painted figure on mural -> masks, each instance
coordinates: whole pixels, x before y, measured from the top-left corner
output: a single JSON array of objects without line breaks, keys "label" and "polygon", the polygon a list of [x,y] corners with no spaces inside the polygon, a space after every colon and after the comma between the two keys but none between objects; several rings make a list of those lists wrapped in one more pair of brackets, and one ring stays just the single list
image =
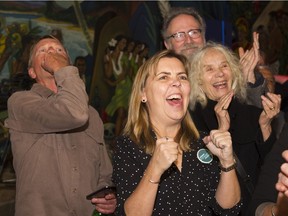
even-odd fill
[{"label": "painted figure on mural", "polygon": [[114,49],[106,55],[106,61],[104,66],[105,70],[105,82],[110,86],[115,88],[115,92],[110,102],[107,106],[105,110],[108,116],[112,119],[116,113],[115,126],[115,135],[119,135],[121,133],[126,116],[130,94],[132,83],[130,78],[128,75],[129,70],[128,65],[128,59],[126,55],[124,55],[123,51],[127,44],[127,38],[123,35],[115,37],[116,43]]},{"label": "painted figure on mural", "polygon": [[136,44],[134,40],[130,38],[127,38],[127,43],[126,47],[125,47],[123,52],[125,53],[123,54],[127,56],[129,61],[131,60],[133,54],[133,50],[134,50]]},{"label": "painted figure on mural", "polygon": [[78,68],[80,77],[84,82],[86,85],[86,76],[85,78],[87,66],[86,64],[86,60],[84,56],[77,56],[74,61],[74,66],[76,66]]},{"label": "painted figure on mural", "polygon": [[132,66],[133,62],[133,52],[135,48],[136,44],[136,41],[130,38],[127,38],[127,44],[123,51],[123,53],[125,60],[126,58],[128,59],[127,64],[127,71],[128,69],[127,75],[131,78],[129,79],[133,80],[133,72],[134,70]]},{"label": "painted figure on mural", "polygon": [[142,50],[144,45],[143,42],[139,41],[136,41],[135,44],[135,46],[133,50],[131,60],[130,59],[131,65],[131,75],[133,81],[135,76],[139,68],[139,64],[138,63],[139,59],[139,55]]},{"label": "painted figure on mural", "polygon": [[140,66],[150,57],[148,56],[149,50],[149,46],[145,43],[143,43],[143,47],[139,54],[138,64],[138,68],[140,68]]},{"label": "painted figure on mural", "polygon": [[22,37],[28,33],[28,27],[23,24],[17,23],[18,22],[14,22],[6,26],[2,26],[5,28],[5,33],[1,35],[1,39],[0,60],[0,69],[1,73],[3,73],[3,69],[7,61],[8,64],[9,74],[7,78],[10,78],[13,74],[13,62],[14,56],[18,54],[19,50],[21,50],[23,47],[22,41]]}]

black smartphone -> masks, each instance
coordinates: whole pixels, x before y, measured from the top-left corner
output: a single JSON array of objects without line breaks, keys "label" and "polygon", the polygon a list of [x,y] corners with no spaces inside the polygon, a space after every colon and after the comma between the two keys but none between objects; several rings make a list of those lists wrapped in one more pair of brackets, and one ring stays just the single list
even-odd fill
[{"label": "black smartphone", "polygon": [[116,187],[114,186],[106,186],[86,196],[87,201],[88,200],[91,200],[93,198],[104,198],[107,194],[111,194],[111,193],[115,194],[116,192]]}]

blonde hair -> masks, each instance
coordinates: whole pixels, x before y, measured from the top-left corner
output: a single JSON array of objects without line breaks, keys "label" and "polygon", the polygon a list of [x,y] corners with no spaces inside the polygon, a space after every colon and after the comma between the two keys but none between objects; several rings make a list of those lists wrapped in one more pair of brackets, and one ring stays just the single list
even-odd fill
[{"label": "blonde hair", "polygon": [[[123,134],[128,136],[142,149],[148,154],[152,154],[155,148],[156,142],[153,126],[150,121],[149,112],[146,103],[141,103],[143,89],[144,89],[148,77],[156,73],[157,66],[159,62],[162,58],[176,58],[182,62],[188,75],[189,68],[189,64],[185,56],[178,54],[171,50],[165,50],[157,53],[151,58],[146,61],[139,69],[136,76],[133,84],[128,112],[128,116],[126,125],[124,129]],[[192,120],[188,111],[188,109],[181,123],[181,129],[179,130],[175,141],[179,142],[180,148],[184,151],[190,150],[190,143],[192,139],[199,139],[199,134]]]},{"label": "blonde hair", "polygon": [[191,83],[190,106],[191,109],[194,110],[196,105],[196,103],[200,103],[204,108],[207,104],[208,99],[206,95],[203,91],[201,87],[203,80],[203,60],[208,52],[212,50],[216,50],[220,52],[224,55],[231,70],[232,74],[232,86],[234,90],[234,95],[238,98],[240,102],[245,102],[247,93],[246,92],[246,83],[244,79],[241,66],[238,58],[235,53],[228,48],[220,44],[212,42],[208,42],[206,45],[197,51],[191,60],[191,68],[189,76]]}]

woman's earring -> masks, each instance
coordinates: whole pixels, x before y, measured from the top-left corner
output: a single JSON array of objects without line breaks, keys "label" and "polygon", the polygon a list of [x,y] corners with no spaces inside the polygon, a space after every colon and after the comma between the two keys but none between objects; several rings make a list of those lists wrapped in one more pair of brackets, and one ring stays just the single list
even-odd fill
[{"label": "woman's earring", "polygon": [[142,99],[141,101],[142,103],[146,103],[148,101],[146,99]]}]

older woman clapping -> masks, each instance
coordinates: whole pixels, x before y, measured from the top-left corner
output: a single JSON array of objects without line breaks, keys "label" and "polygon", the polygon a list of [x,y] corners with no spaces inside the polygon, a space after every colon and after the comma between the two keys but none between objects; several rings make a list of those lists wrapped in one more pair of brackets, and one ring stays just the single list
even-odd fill
[{"label": "older woman clapping", "polygon": [[[210,42],[195,54],[191,62],[191,70],[190,77],[192,85],[191,90],[190,105],[192,118],[199,130],[208,131],[217,128],[230,131],[232,138],[234,151],[244,169],[246,173],[240,173],[240,184],[244,199],[244,207],[242,208],[245,212],[253,190],[253,186],[256,182],[258,175],[260,166],[265,156],[270,150],[276,138],[271,127],[271,121],[280,111],[281,96],[270,93],[261,96],[263,109],[246,104],[246,84],[239,61],[232,51],[220,44]],[[243,175],[245,179],[241,179]]]}]

